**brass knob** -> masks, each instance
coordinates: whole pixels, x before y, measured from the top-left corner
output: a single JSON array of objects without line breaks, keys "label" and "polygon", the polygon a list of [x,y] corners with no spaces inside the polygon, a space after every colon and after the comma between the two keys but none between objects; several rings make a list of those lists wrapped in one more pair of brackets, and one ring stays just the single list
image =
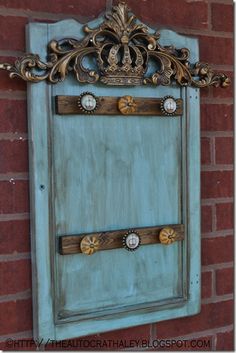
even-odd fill
[{"label": "brass knob", "polygon": [[167,245],[171,244],[176,241],[177,237],[177,233],[176,232],[173,228],[169,227],[165,227],[167,228],[164,228],[160,231],[159,238],[161,244]]},{"label": "brass knob", "polygon": [[132,96],[123,96],[125,97],[121,97],[118,102],[118,108],[120,112],[124,115],[131,114],[137,111],[137,105],[134,100]]},{"label": "brass knob", "polygon": [[81,241],[80,246],[81,252],[87,255],[91,255],[95,253],[99,248],[99,240],[94,236],[85,236]]}]

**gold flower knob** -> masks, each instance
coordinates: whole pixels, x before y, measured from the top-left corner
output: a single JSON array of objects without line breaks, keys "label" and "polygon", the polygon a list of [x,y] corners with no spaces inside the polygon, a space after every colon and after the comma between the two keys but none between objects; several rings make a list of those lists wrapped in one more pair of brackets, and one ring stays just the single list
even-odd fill
[{"label": "gold flower knob", "polygon": [[95,253],[99,248],[99,240],[94,236],[85,236],[81,241],[80,246],[81,252],[87,255],[91,255]]},{"label": "gold flower knob", "polygon": [[129,96],[125,96],[121,98],[120,98],[118,102],[118,108],[122,114],[127,115],[127,114],[131,114],[135,112],[136,112],[137,105],[134,100],[133,97]]},{"label": "gold flower knob", "polygon": [[161,244],[168,245],[176,241],[177,235],[176,231],[173,228],[167,227],[165,228],[164,228],[160,231],[159,238]]}]

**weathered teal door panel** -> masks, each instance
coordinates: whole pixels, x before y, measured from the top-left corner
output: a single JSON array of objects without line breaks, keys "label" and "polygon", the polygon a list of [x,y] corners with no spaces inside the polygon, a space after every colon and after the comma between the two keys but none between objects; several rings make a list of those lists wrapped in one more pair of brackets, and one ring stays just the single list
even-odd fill
[{"label": "weathered teal door panel", "polygon": [[[196,314],[200,309],[199,198],[199,90],[174,85],[166,87],[142,86],[115,87],[98,84],[79,84],[72,76],[57,85],[49,85],[44,82],[28,86],[29,108],[29,123],[31,171],[32,243],[33,248],[34,310],[34,325],[35,337],[58,339],[70,338],[184,316]],[[98,96],[120,97],[125,96],[162,98],[169,95],[183,99],[183,115],[174,117],[162,116],[60,115],[55,112],[55,96],[78,96],[87,90]],[[91,256],[80,253],[72,255],[61,255],[59,251],[59,237],[66,235],[81,235],[86,233],[157,226],[183,224],[185,228],[184,240],[176,242],[169,246],[158,244],[140,246],[138,250],[132,253],[122,248],[97,252]],[[82,25],[72,19],[54,24],[43,24],[33,23],[28,26],[28,51],[39,53],[42,59],[46,56],[46,44],[53,39],[82,37]],[[192,61],[198,61],[198,41],[178,35],[171,31],[162,30],[160,44],[190,48]],[[94,28],[100,20],[89,25]]]},{"label": "weathered teal door panel", "polygon": [[[84,233],[168,224],[178,224],[182,222],[181,184],[181,148],[182,123],[179,117],[174,118],[107,116],[61,116],[54,114],[53,119],[53,160],[55,164],[54,174],[55,218],[57,235]],[[82,254],[62,257],[57,255],[59,280],[58,295],[59,314],[68,316],[71,310],[72,314],[97,310],[103,315],[106,308],[118,308],[123,306],[145,304],[166,299],[170,299],[182,296],[181,249],[182,245],[177,243],[169,249],[154,245],[142,247],[134,254],[128,254],[123,248],[100,252],[89,258]],[[110,89],[93,85],[89,90],[98,95],[105,96],[127,94],[151,96],[157,96],[155,88],[144,90],[137,88]],[[82,92],[69,81],[53,88],[53,96],[67,93],[77,95]],[[164,96],[168,93],[180,97],[180,89],[175,88],[163,91]],[[169,268],[163,272],[166,262]]]}]

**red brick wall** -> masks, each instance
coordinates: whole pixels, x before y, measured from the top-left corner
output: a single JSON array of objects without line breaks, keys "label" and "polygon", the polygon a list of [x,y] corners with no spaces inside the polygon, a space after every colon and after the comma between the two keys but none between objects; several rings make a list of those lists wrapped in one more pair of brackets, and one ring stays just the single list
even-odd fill
[{"label": "red brick wall", "polygon": [[[212,88],[202,90],[201,109],[202,159],[202,307],[200,315],[93,336],[102,339],[145,339],[149,340],[171,338],[185,339],[189,341],[203,338],[211,341],[211,350],[233,350],[233,109],[232,87],[226,90]],[[27,133],[26,98],[26,84],[19,80],[9,80],[6,72],[0,72],[0,242],[0,268],[1,278],[0,301],[0,340],[2,348],[6,348],[4,341],[9,337],[16,339],[30,339],[32,335],[31,282],[29,224]],[[215,70],[222,70],[233,76],[233,10],[232,1],[226,0],[139,0],[128,0],[127,2],[140,19],[156,28],[167,27],[187,35],[197,36],[200,41],[200,53],[201,61],[208,61]],[[103,13],[106,5],[106,0],[60,0],[56,1],[42,0],[0,0],[0,61],[11,60],[25,52],[25,24],[30,21],[56,21],[63,18],[73,17],[85,22]]]}]

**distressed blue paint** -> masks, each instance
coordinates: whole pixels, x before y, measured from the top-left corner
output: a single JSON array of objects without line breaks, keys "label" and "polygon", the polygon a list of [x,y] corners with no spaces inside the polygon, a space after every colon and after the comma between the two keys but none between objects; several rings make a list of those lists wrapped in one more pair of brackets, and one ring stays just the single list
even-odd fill
[{"label": "distressed blue paint", "polygon": [[[54,336],[53,309],[52,282],[50,270],[50,243],[49,220],[49,192],[50,184],[48,170],[49,161],[47,140],[48,132],[48,118],[50,111],[48,96],[48,89],[51,89],[44,83],[40,83],[39,86],[28,84],[28,123],[29,145],[30,189],[31,225],[32,272],[33,296],[33,306],[34,336],[46,337]],[[47,41],[47,25],[38,23],[28,25],[27,32],[27,40],[28,44],[27,49],[30,52],[35,50],[44,58],[46,54],[45,42]],[[39,185],[44,185],[45,189],[42,191]]]},{"label": "distressed blue paint", "polygon": [[[32,230],[34,281],[34,337],[62,339],[79,336],[194,314],[199,311],[200,290],[199,223],[199,95],[197,90],[172,87],[116,87],[112,88],[100,85],[80,85],[72,78],[67,78],[65,82],[54,86],[43,83],[29,86],[29,130],[30,138]],[[53,113],[51,95],[77,95],[87,90],[99,95],[118,96],[125,95],[162,97],[168,94],[183,98],[186,104],[183,118],[129,117],[116,117],[58,116]],[[122,249],[100,252],[90,257],[83,255],[61,256],[56,253],[55,240],[58,235],[135,227],[147,226],[185,222],[188,230],[187,240],[168,247],[156,245],[142,247],[132,255]],[[49,40],[65,37],[82,37],[81,25],[72,19],[54,24],[29,24],[28,51],[39,53],[42,58],[46,55],[46,45]],[[180,36],[171,31],[162,30],[160,42],[165,45],[173,44],[177,47],[188,47],[192,54],[191,61],[198,61],[198,46],[196,40]],[[72,323],[70,316],[79,313],[89,317],[81,322],[73,317]],[[64,317],[64,323],[57,318],[58,313]],[[40,190],[41,183],[46,186],[44,191]],[[97,310],[96,321],[92,316]],[[181,206],[181,192],[184,198]],[[130,306],[125,312],[124,305]],[[93,22],[90,26],[95,26],[98,22]]]}]

